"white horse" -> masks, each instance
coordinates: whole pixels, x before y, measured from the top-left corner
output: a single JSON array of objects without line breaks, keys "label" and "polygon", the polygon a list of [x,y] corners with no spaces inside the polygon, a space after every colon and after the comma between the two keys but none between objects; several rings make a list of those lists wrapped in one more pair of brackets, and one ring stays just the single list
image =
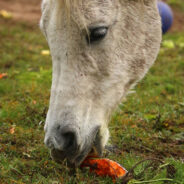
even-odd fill
[{"label": "white horse", "polygon": [[43,0],[42,7],[42,14],[40,26],[48,42],[51,52],[53,63],[53,72],[50,105],[46,120],[45,129],[45,143],[51,150],[51,156],[57,160],[66,159],[77,166],[79,165],[94,147],[100,156],[109,138],[108,121],[113,111],[130,90],[138,81],[142,79],[154,62],[159,51],[161,39],[161,25],[160,18],[157,7],[157,0]]}]

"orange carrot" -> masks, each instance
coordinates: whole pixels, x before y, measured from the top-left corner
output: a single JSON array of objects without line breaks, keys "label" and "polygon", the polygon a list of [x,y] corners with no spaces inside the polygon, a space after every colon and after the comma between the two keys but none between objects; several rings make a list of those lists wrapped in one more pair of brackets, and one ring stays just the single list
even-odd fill
[{"label": "orange carrot", "polygon": [[122,167],[122,166],[115,162],[111,160],[107,159],[103,158],[105,159],[96,158],[89,156],[84,161],[81,166],[82,168],[84,167],[88,167],[90,168],[90,172],[92,172],[98,175],[99,176],[108,176],[112,178],[113,180],[119,178],[121,178],[126,175],[127,171],[127,170]]}]

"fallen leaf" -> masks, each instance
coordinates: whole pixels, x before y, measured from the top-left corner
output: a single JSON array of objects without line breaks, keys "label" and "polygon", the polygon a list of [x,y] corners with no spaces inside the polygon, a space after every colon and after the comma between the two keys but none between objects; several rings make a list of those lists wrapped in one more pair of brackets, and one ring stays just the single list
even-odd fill
[{"label": "fallen leaf", "polygon": [[184,102],[179,102],[178,104],[182,106],[184,106]]},{"label": "fallen leaf", "polygon": [[23,152],[23,155],[29,158],[32,156],[27,153]]},{"label": "fallen leaf", "polygon": [[45,122],[41,121],[39,122],[39,126],[43,125],[41,124]]},{"label": "fallen leaf", "polygon": [[9,12],[5,10],[1,10],[0,13],[1,16],[6,19],[11,19],[13,17],[12,13]]},{"label": "fallen leaf", "polygon": [[0,73],[0,79],[7,77],[9,75],[6,73]]},{"label": "fallen leaf", "polygon": [[182,42],[177,45],[181,48],[184,48],[184,42]]},{"label": "fallen leaf", "polygon": [[48,50],[42,50],[41,53],[41,55],[47,56],[50,55],[50,51]]},{"label": "fallen leaf", "polygon": [[171,40],[164,40],[162,43],[163,47],[166,48],[171,49],[175,48],[175,45],[173,41]]},{"label": "fallen leaf", "polygon": [[15,132],[15,127],[12,127],[10,130],[10,134],[14,134]]},{"label": "fallen leaf", "polygon": [[131,128],[137,128],[137,126],[136,125],[132,125]]}]

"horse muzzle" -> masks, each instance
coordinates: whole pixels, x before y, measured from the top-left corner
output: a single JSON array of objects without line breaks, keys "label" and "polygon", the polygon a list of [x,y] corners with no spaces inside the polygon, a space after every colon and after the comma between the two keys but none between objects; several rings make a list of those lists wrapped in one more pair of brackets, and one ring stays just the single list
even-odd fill
[{"label": "horse muzzle", "polygon": [[45,144],[51,151],[51,157],[57,162],[61,162],[66,159],[69,163],[74,164],[77,168],[80,164],[85,158],[93,148],[97,141],[98,134],[100,127],[98,126],[88,129],[82,131],[84,132],[81,132],[79,127],[76,127],[71,125],[63,126],[59,125],[51,129],[51,131],[47,131],[45,137],[45,141],[44,139]]}]

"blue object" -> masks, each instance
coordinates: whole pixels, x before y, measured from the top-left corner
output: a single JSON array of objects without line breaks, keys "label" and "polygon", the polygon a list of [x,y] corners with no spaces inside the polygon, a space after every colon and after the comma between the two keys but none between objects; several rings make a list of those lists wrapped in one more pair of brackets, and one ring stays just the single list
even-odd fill
[{"label": "blue object", "polygon": [[158,3],[158,7],[162,22],[162,31],[164,35],[171,27],[173,23],[173,13],[170,7],[166,3],[159,1]]}]

